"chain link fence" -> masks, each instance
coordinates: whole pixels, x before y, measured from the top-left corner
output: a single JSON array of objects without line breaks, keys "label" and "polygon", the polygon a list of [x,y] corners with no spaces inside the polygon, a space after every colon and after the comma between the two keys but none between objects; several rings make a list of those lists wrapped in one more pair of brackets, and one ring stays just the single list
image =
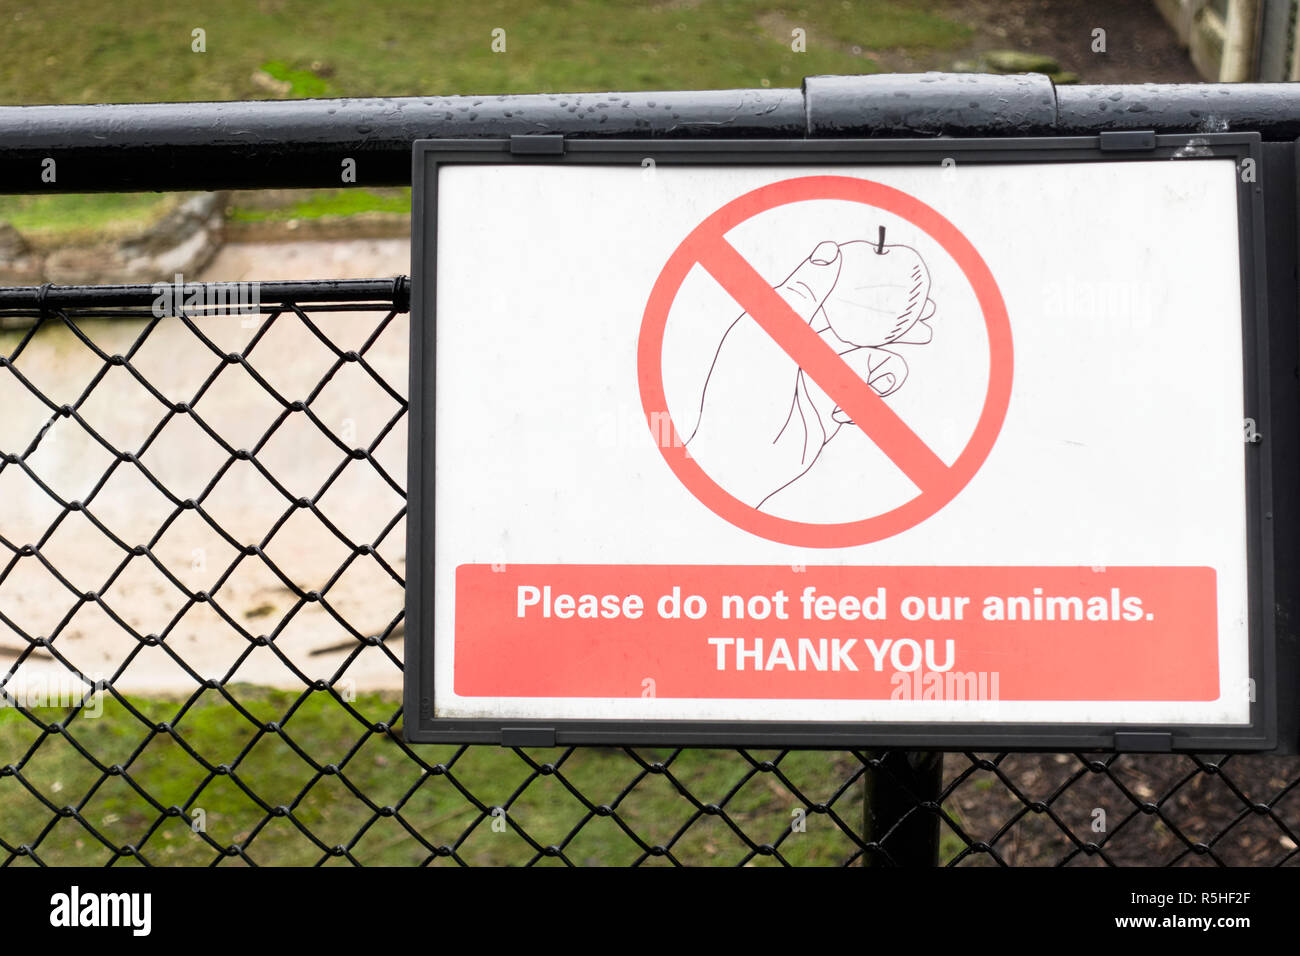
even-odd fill
[{"label": "chain link fence", "polygon": [[939,789],[919,785],[904,755],[860,752],[410,746],[401,735],[407,352],[406,284],[400,280],[185,286],[163,295],[144,287],[0,289],[0,623],[0,847],[5,865],[549,864],[554,865],[897,865],[932,857],[948,865],[1300,864],[1300,758],[968,753],[929,758]]}]

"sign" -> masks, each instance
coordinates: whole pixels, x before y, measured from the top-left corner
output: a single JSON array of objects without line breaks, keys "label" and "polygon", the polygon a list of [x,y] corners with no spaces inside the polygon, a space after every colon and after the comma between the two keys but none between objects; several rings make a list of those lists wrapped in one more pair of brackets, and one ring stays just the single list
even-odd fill
[{"label": "sign", "polygon": [[1240,171],[1258,148],[1256,136],[1225,134],[1111,154],[1095,138],[995,142],[603,143],[429,141],[416,146],[406,731],[412,741],[749,745],[1043,746],[1256,749],[1269,745],[1271,697],[1262,667],[1271,638],[1261,524],[1268,509],[1266,431],[1253,258],[1259,191]]}]

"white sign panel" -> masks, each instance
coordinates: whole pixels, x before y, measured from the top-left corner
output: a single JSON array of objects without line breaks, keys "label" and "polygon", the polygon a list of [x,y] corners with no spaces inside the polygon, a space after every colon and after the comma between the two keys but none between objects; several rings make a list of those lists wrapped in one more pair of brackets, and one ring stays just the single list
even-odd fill
[{"label": "white sign panel", "polygon": [[422,371],[425,540],[419,570],[422,716],[437,721],[777,722],[783,725],[1245,727],[1252,723],[1249,388],[1244,351],[1240,158],[1226,148],[1220,157],[975,161],[930,154],[925,162],[847,161],[843,155],[677,162],[673,158],[440,162],[418,254],[429,265],[416,319],[434,339],[433,366]]}]

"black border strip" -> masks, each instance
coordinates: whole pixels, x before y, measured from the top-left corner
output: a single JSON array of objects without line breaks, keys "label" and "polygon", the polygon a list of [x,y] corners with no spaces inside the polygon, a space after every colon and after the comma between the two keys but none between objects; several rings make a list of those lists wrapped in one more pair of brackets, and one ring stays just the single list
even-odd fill
[{"label": "black border strip", "polygon": [[[653,746],[965,749],[1236,752],[1271,749],[1276,739],[1274,580],[1272,545],[1273,481],[1270,458],[1271,421],[1264,257],[1261,137],[1256,132],[1116,138],[1109,136],[942,140],[562,141],[555,153],[512,150],[510,140],[421,140],[413,144],[412,276],[404,716],[405,739],[415,743],[477,743],[513,746],[610,745]],[[673,720],[525,720],[434,718],[432,658],[432,589],[425,584],[433,569],[434,396],[437,172],[442,164],[535,164],[640,165],[647,157],[657,164],[933,164],[957,155],[966,163],[1179,161],[1232,158],[1240,168],[1248,163],[1256,175],[1237,177],[1246,415],[1267,440],[1245,444],[1249,615],[1249,668],[1255,691],[1248,724],[1162,726],[1139,724],[848,723]]]}]

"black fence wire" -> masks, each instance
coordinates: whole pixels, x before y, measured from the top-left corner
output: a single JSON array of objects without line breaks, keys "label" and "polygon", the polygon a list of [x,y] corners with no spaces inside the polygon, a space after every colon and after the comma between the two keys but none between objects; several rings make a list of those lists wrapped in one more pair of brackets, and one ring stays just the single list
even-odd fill
[{"label": "black fence wire", "polygon": [[0,664],[0,850],[5,864],[193,865],[364,864],[735,865],[1298,865],[1300,859],[1300,757],[1011,754],[908,755],[868,752],[584,748],[524,749],[407,745],[401,733],[408,306],[405,279],[188,286],[169,301],[146,287],[0,289]]}]

